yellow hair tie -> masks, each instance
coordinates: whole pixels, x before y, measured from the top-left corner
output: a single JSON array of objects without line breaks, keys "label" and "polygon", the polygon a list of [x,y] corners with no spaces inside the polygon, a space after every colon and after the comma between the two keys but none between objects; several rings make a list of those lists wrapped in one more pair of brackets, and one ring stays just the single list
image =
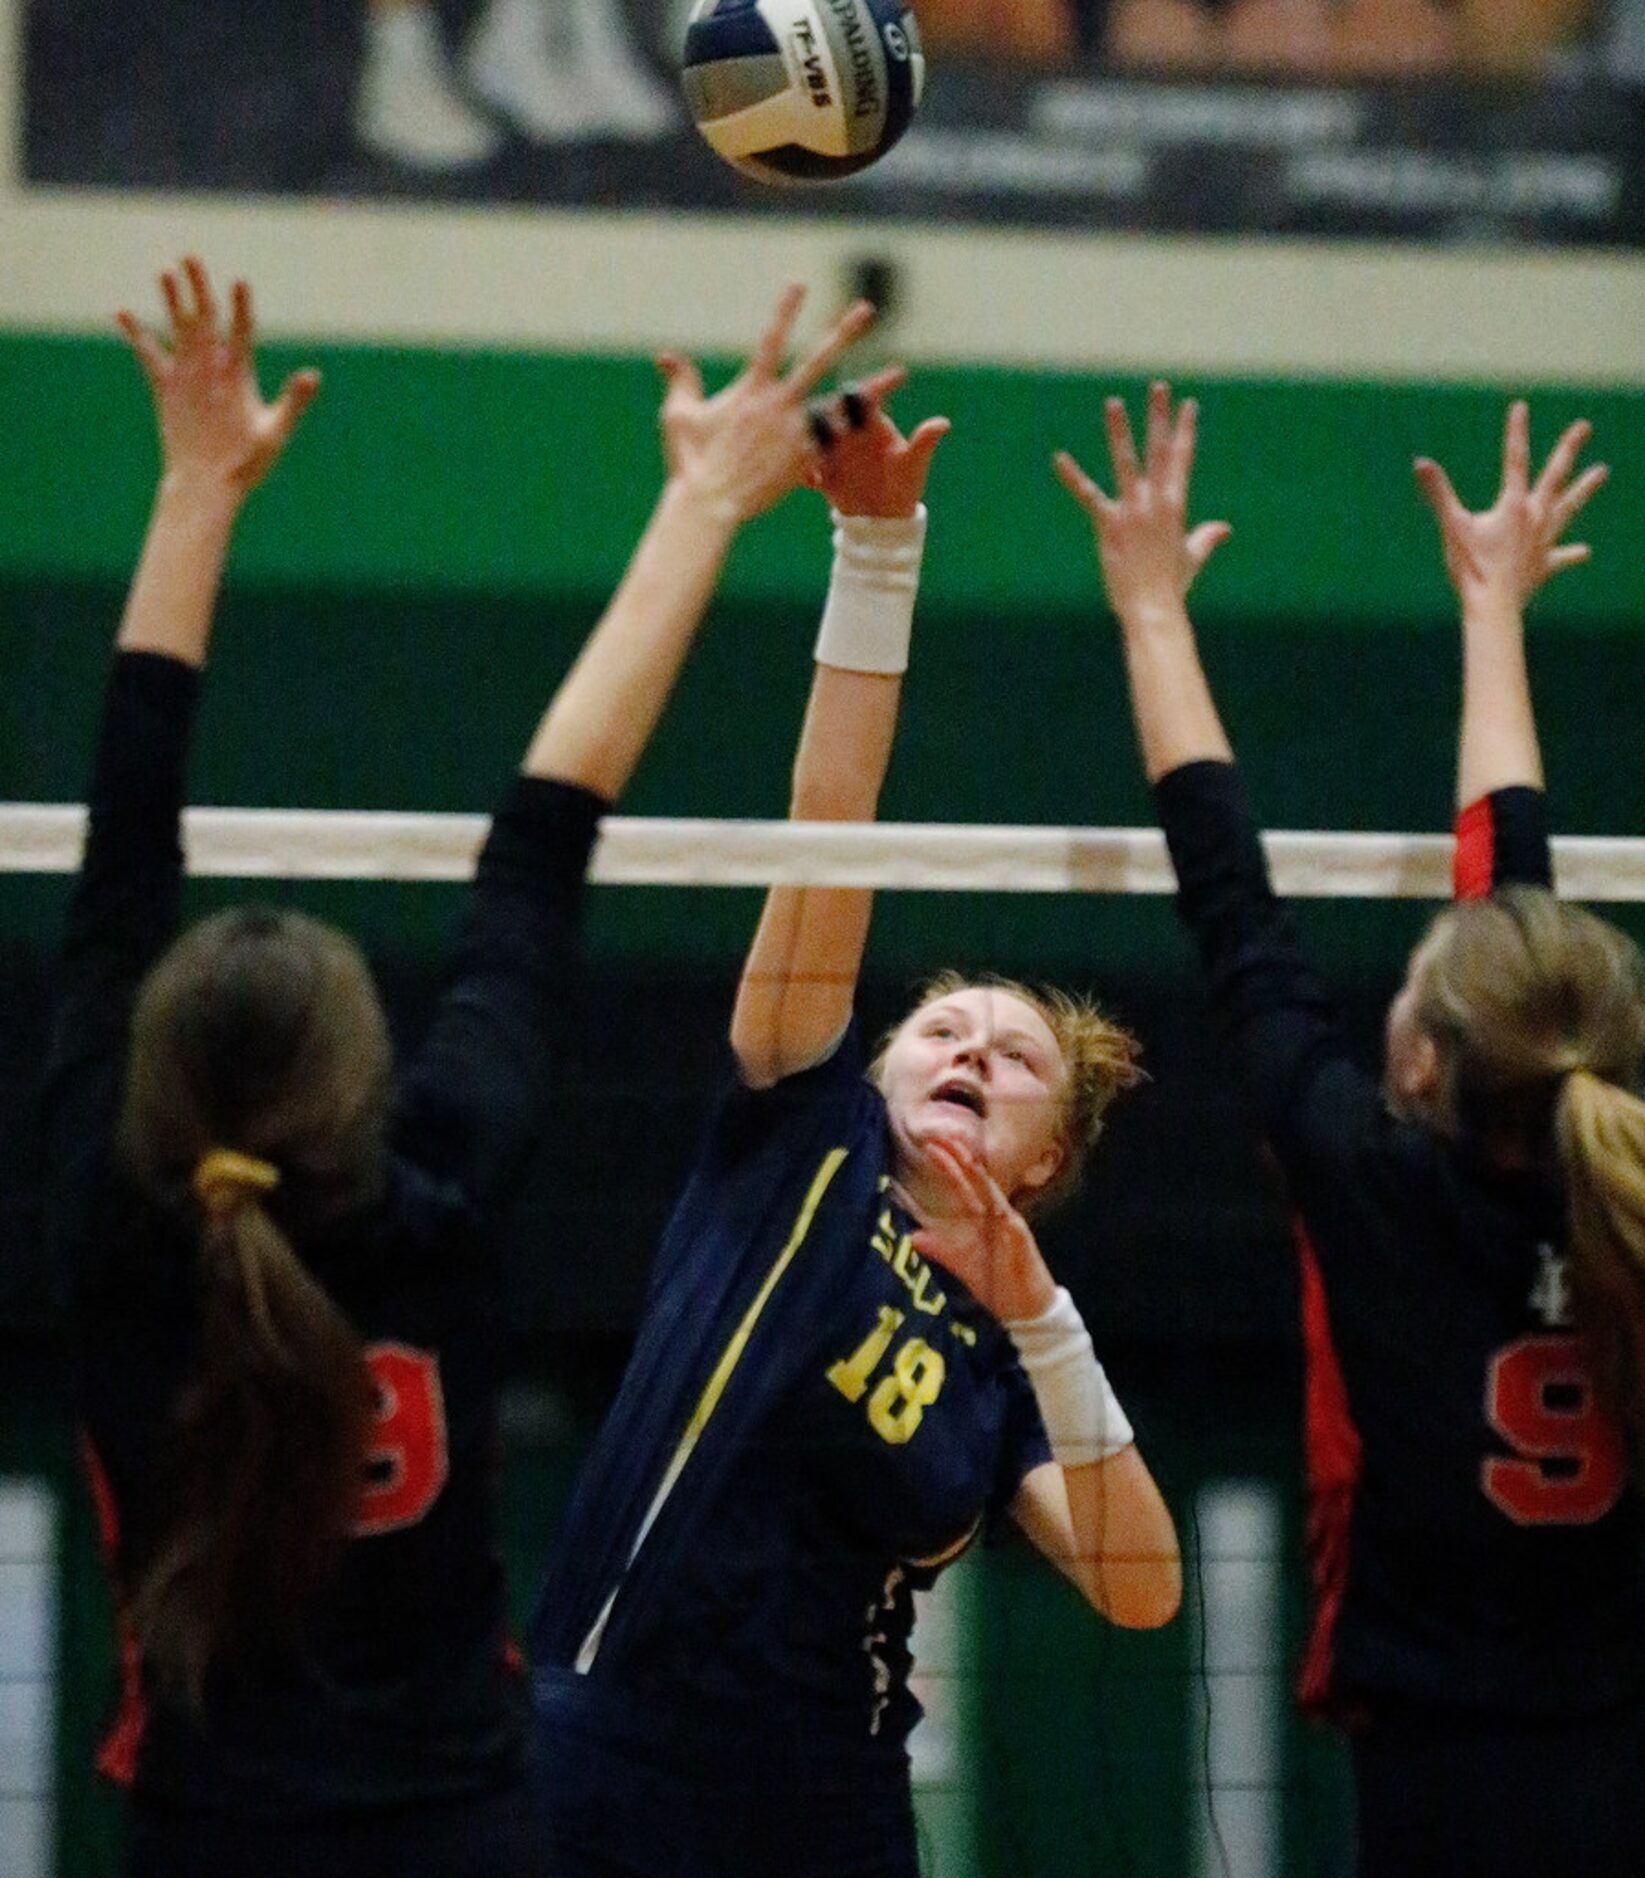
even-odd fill
[{"label": "yellow hair tie", "polygon": [[205,1211],[212,1218],[224,1218],[249,1196],[273,1191],[280,1183],[279,1170],[269,1162],[231,1150],[213,1148],[201,1157],[192,1176],[193,1191]]}]

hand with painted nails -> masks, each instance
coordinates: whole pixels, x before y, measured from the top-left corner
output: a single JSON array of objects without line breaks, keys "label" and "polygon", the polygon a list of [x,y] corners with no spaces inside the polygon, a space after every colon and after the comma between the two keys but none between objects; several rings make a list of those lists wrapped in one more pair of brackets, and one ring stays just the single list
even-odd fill
[{"label": "hand with painted nails", "polygon": [[666,353],[657,360],[668,386],[659,414],[670,481],[693,494],[725,520],[737,525],[762,513],[805,479],[819,451],[808,416],[807,398],[848,347],[873,320],[872,307],[860,300],[845,310],[806,357],[784,376],[781,363],[805,289],[793,283],[783,291],[768,329],[742,372],[714,396],[706,396],[697,368],[679,354]]},{"label": "hand with painted nails", "polygon": [[960,1280],[983,1307],[1003,1322],[1039,1316],[1055,1298],[1055,1283],[1027,1220],[1012,1204],[970,1142],[933,1134],[920,1143],[919,1155],[937,1190],[947,1195],[948,1211],[922,1220],[911,1241],[922,1256]]},{"label": "hand with painted nails", "polygon": [[1117,493],[1107,496],[1066,451],[1053,459],[1059,478],[1092,520],[1102,573],[1111,604],[1122,623],[1129,624],[1160,610],[1179,615],[1191,586],[1213,551],[1231,535],[1227,522],[1206,522],[1190,530],[1186,521],[1188,490],[1196,446],[1197,404],[1185,399],[1173,416],[1169,386],[1156,381],[1149,394],[1144,458],[1139,465],[1123,400],[1108,398],[1104,416]]},{"label": "hand with painted nails", "polygon": [[133,350],[153,394],[159,429],[165,482],[216,486],[239,499],[256,487],[279,457],[302,414],[319,390],[319,374],[309,369],[291,375],[272,404],[262,400],[253,357],[254,323],[250,289],[242,280],[233,284],[227,329],[222,328],[218,304],[204,265],[192,255],[160,277],[170,328],[164,339],[155,336],[129,311],[118,312],[115,322]]},{"label": "hand with painted nails", "polygon": [[1591,425],[1581,420],[1566,428],[1534,483],[1530,479],[1529,413],[1525,401],[1515,401],[1508,410],[1504,441],[1502,475],[1496,501],[1489,509],[1470,513],[1460,501],[1445,470],[1432,459],[1418,458],[1414,466],[1418,484],[1439,525],[1448,576],[1464,603],[1490,597],[1521,608],[1554,573],[1589,560],[1591,550],[1586,544],[1560,542],[1568,526],[1609,475],[1605,464],[1592,465],[1573,478],[1578,457],[1591,435]]},{"label": "hand with painted nails", "polygon": [[884,400],[904,383],[907,374],[901,366],[890,366],[826,399],[813,399],[810,409],[812,430],[821,452],[808,479],[840,514],[894,519],[913,516],[921,502],[935,449],[951,427],[944,417],[925,418],[906,439],[884,408]]}]

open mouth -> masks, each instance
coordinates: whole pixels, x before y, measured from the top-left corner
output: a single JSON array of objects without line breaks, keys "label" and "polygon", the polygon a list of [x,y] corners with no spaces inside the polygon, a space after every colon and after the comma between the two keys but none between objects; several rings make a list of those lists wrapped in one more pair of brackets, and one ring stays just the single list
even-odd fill
[{"label": "open mouth", "polygon": [[934,1091],[931,1100],[946,1103],[965,1109],[981,1118],[986,1116],[986,1104],[981,1092],[968,1082],[952,1081],[941,1085]]}]

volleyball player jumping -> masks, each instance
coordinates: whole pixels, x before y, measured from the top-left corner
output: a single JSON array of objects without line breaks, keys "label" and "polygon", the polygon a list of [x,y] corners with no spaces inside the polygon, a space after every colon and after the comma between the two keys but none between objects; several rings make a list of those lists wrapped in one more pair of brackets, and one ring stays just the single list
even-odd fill
[{"label": "volleyball player jumping", "polygon": [[1185,594],[1226,527],[1185,525],[1196,412],[1154,387],[1141,463],[1121,403],[1109,401],[1107,427],[1116,491],[1108,497],[1065,455],[1058,470],[1092,518],[1104,581],[1121,629],[1139,740],[1216,1013],[1234,1043],[1305,1231],[1312,1546],[1322,1593],[1303,1691],[1351,1729],[1362,1878],[1618,1878],[1638,1872],[1645,1839],[1645,1571],[1636,1469],[1645,1427],[1645,1107],[1634,1094],[1645,1053],[1645,971],[1630,940],[1551,894],[1540,762],[1524,664],[1522,609],[1551,573],[1587,555],[1559,540],[1605,472],[1574,473],[1587,426],[1568,429],[1533,483],[1524,405],[1509,413],[1501,492],[1490,510],[1470,515],[1435,464],[1418,464],[1462,606],[1464,704],[1459,766],[1458,887],[1481,895],[1439,915],[1414,953],[1388,1020],[1382,1085],[1351,1060],[1333,1028],[1331,1001],[1303,958],[1289,917],[1273,897],[1255,824],[1197,655]]},{"label": "volleyball player jumping", "polygon": [[[637,1344],[618,1397],[587,1461],[534,1622],[534,1770],[559,1878],[912,1878],[918,1867],[905,1740],[920,1710],[908,1687],[912,1600],[991,1518],[1009,1512],[1105,1615],[1126,1626],[1163,1624],[1179,1601],[1179,1561],[1172,1524],[1070,1300],[1048,1273],[1028,1222],[1072,1186],[1110,1100],[1134,1075],[1132,1041],[1085,1005],[1012,986],[941,979],[869,1062],[851,1018],[872,899],[867,891],[780,886],[769,893],[736,998],[726,1092],[662,1243]],[[820,485],[836,509],[834,569],[793,779],[792,816],[801,821],[871,821],[891,750],[923,542],[925,472],[946,424],[931,419],[905,441],[880,406],[894,373],[829,406]]]},{"label": "volleyball player jumping", "polygon": [[553,1009],[566,995],[585,865],[600,814],[625,783],[655,725],[738,527],[800,480],[815,454],[804,397],[868,314],[855,306],[789,378],[777,369],[801,293],[790,288],[746,371],[714,400],[687,391],[670,361],[668,481],[621,585],[542,722],[486,836],[446,991],[423,1044],[395,1081],[384,1018],[363,959],[341,934],[309,918],[262,907],[223,912],[177,937],[183,870],[179,823],[191,729],[227,543],[242,501],[278,458],[319,381],[299,373],[270,406],[256,390],[250,294],[237,284],[226,331],[204,269],[193,259],[163,278],[170,344],[120,318],[155,398],[164,464],[152,520],[120,629],[90,791],[90,836],[69,911],[48,1076],[56,1244],[73,1271],[78,1395],[122,1601],[127,1701],[100,1764],[131,1787],[126,1871],[134,1878],[484,1878],[537,1870],[520,1807],[522,1687],[506,1660],[504,1601],[492,1511],[503,1342],[497,1214],[540,1127]]}]

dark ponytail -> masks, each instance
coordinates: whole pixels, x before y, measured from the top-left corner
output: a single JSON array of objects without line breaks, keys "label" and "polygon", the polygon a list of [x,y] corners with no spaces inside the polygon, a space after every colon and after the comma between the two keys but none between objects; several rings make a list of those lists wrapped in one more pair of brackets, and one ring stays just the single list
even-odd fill
[{"label": "dark ponytail", "polygon": [[149,975],[135,1013],[122,1130],[123,1154],[138,1185],[162,1210],[191,1222],[198,1234],[199,1341],[188,1381],[176,1405],[175,1443],[158,1534],[136,1568],[128,1615],[147,1663],[166,1682],[198,1700],[208,1671],[220,1663],[293,1644],[315,1593],[344,1545],[357,1505],[374,1395],[358,1335],[294,1248],[304,1236],[372,1198],[381,1178],[381,1127],[389,1065],[386,1029],[364,960],[341,934],[296,915],[251,910],[220,915],[187,932]]}]

